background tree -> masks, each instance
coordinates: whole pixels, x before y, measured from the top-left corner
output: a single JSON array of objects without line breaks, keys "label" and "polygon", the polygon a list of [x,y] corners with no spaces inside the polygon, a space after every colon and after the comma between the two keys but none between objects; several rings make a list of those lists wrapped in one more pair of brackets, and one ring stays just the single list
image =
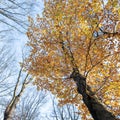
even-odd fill
[{"label": "background tree", "polygon": [[[47,101],[47,93],[44,91],[36,91],[36,88],[35,88],[31,86],[31,87],[29,86],[28,88],[27,86],[27,90],[21,98],[21,99],[18,104],[17,103],[16,109],[13,115],[11,120],[36,120],[41,119],[42,114],[41,112],[41,108],[44,107],[44,106]],[[30,92],[29,93],[28,95],[28,90],[29,91],[32,91]],[[25,94],[26,92],[27,94]]]},{"label": "background tree", "polygon": [[[20,71],[18,70],[22,68],[19,65],[18,60],[20,63],[21,57],[21,46],[24,46],[24,44],[26,41],[26,39],[24,33],[26,32],[28,25],[28,15],[32,15],[34,14],[37,3],[31,0],[25,1],[26,0],[19,1],[21,0],[1,0],[0,3],[0,48],[1,46],[0,53],[0,101],[2,101],[0,104],[0,119],[3,119],[3,112],[4,114],[5,119],[12,119],[11,117],[12,117],[16,108],[16,104],[18,104],[23,93],[23,90],[25,90],[26,86],[30,81],[28,82],[26,78],[28,76],[27,74],[25,78],[25,74],[21,69]],[[8,114],[9,116],[6,115]]]},{"label": "background tree", "polygon": [[57,95],[61,104],[71,103],[77,105],[81,112],[83,119],[88,119],[89,112],[95,120],[115,120],[115,115],[117,116],[120,110],[120,93],[119,95],[120,87],[120,48],[120,28],[119,30],[120,10],[119,1],[115,0],[110,0],[105,2],[101,0],[84,1],[82,0],[70,0],[66,1],[56,0],[45,1],[45,6],[42,18],[38,16],[35,21],[31,18],[29,18],[30,24],[27,34],[29,39],[28,44],[31,48],[31,52],[29,56],[26,60],[25,68],[32,76],[37,79],[33,83],[37,85],[38,89],[46,89]]},{"label": "background tree", "polygon": [[[25,76],[26,77],[22,79],[24,79],[22,84],[21,87],[22,88],[18,88],[20,83],[21,76],[23,67],[21,67],[21,68],[18,75],[17,81],[15,85],[13,93],[12,98],[6,108],[4,114],[4,120],[11,120],[12,116],[14,113],[16,106],[18,103],[22,95],[23,94],[27,84],[29,84],[31,82],[29,77],[29,80],[28,77],[30,75],[26,74]],[[19,91],[18,93],[18,89],[21,89]]]},{"label": "background tree", "polygon": [[[14,62],[14,57],[12,53],[10,54],[8,54],[9,48],[6,48],[6,45],[1,45],[0,54],[0,102],[1,100],[0,105],[0,112],[1,110],[0,114],[1,112],[0,117],[1,120],[3,116],[2,112],[3,113],[9,98],[11,97],[11,93],[13,92],[14,84],[15,83],[11,83],[10,79],[13,79],[14,74],[14,70],[16,70],[11,68],[14,68],[14,64],[13,66]],[[12,62],[13,64],[11,64]]]},{"label": "background tree", "polygon": [[80,118],[81,118],[79,114],[80,114],[80,112],[75,106],[71,104],[67,104],[63,106],[59,106],[55,98],[56,97],[51,97],[52,101],[52,105],[53,107],[51,111],[52,111],[50,115],[45,117],[48,119],[46,120],[52,120],[50,119],[55,120],[80,120]]},{"label": "background tree", "polygon": [[[27,73],[23,72],[23,66],[21,66],[21,68],[19,71],[15,72],[15,67],[13,59],[14,55],[7,54],[9,50],[10,49],[6,50],[4,45],[4,47],[1,49],[0,53],[1,51],[0,58],[1,56],[0,67],[1,68],[0,75],[1,75],[0,80],[0,87],[1,85],[0,92],[0,100],[3,102],[0,102],[0,108],[1,112],[0,119],[7,120],[21,120],[25,119],[34,120],[39,119],[41,115],[40,108],[41,106],[45,104],[46,100],[47,92],[43,91],[38,91],[38,92],[35,90],[37,89],[32,86],[32,78]],[[18,76],[16,75],[18,72]],[[16,70],[18,70],[17,68]]]}]

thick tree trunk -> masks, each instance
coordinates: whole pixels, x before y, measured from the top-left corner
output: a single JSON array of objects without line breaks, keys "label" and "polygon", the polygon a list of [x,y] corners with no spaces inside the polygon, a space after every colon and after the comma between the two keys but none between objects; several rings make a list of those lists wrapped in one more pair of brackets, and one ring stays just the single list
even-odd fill
[{"label": "thick tree trunk", "polygon": [[73,78],[74,81],[76,82],[78,93],[82,95],[83,97],[83,101],[87,107],[90,113],[94,119],[95,120],[117,120],[114,115],[110,112],[100,103],[98,99],[93,93],[88,85],[86,85],[86,78],[79,73],[78,69],[73,69],[73,72],[70,77]]}]

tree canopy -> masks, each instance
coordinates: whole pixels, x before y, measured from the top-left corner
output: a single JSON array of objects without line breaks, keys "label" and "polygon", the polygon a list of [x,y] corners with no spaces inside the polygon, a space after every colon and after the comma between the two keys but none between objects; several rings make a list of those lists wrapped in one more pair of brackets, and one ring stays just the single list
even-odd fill
[{"label": "tree canopy", "polygon": [[70,76],[75,68],[79,69],[80,74],[84,76],[88,85],[90,86],[95,96],[97,96],[102,104],[110,111],[111,111],[117,116],[120,111],[120,48],[120,5],[119,0],[110,0],[106,1],[102,0],[44,0],[44,9],[42,18],[38,14],[35,20],[30,17],[29,18],[30,25],[28,29],[27,35],[29,39],[28,43],[27,43],[31,51],[29,56],[24,64],[25,69],[35,78],[34,84],[37,85],[37,89],[46,89],[50,91],[57,96],[61,105],[68,103],[75,104],[80,109],[82,117],[89,119],[89,113],[87,109],[83,103],[81,95],[79,95],[76,88],[76,84]]}]

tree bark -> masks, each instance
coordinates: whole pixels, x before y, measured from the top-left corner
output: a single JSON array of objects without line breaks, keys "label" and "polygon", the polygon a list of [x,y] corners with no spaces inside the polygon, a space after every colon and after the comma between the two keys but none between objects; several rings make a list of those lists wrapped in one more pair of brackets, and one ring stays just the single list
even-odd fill
[{"label": "tree bark", "polygon": [[73,78],[74,81],[76,82],[77,88],[78,93],[82,95],[83,97],[83,101],[84,103],[87,107],[90,113],[94,119],[95,120],[117,120],[114,115],[105,108],[99,100],[94,94],[90,88],[86,83],[86,78],[80,74],[77,68],[75,68],[74,67],[73,72],[70,77]]}]

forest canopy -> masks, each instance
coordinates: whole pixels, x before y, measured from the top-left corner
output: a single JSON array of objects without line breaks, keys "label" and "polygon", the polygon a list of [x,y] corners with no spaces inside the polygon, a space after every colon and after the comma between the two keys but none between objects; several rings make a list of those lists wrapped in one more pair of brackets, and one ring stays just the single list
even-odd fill
[{"label": "forest canopy", "polygon": [[75,69],[86,79],[86,82],[90,87],[93,92],[94,96],[98,97],[101,104],[103,104],[106,108],[117,116],[120,112],[120,5],[119,0],[108,0],[107,2],[103,0],[44,0],[44,9],[42,18],[38,14],[35,21],[32,17],[28,17],[30,23],[27,34],[29,40],[27,44],[30,48],[30,55],[26,60],[24,64],[25,70],[29,72],[35,79],[34,83],[38,89],[45,89],[52,92],[53,94],[57,96],[61,106],[62,105],[68,103],[75,104],[80,109],[82,117],[89,119],[88,117],[89,113],[87,109],[82,100],[82,96],[78,94],[75,80],[72,79],[71,75]]}]

